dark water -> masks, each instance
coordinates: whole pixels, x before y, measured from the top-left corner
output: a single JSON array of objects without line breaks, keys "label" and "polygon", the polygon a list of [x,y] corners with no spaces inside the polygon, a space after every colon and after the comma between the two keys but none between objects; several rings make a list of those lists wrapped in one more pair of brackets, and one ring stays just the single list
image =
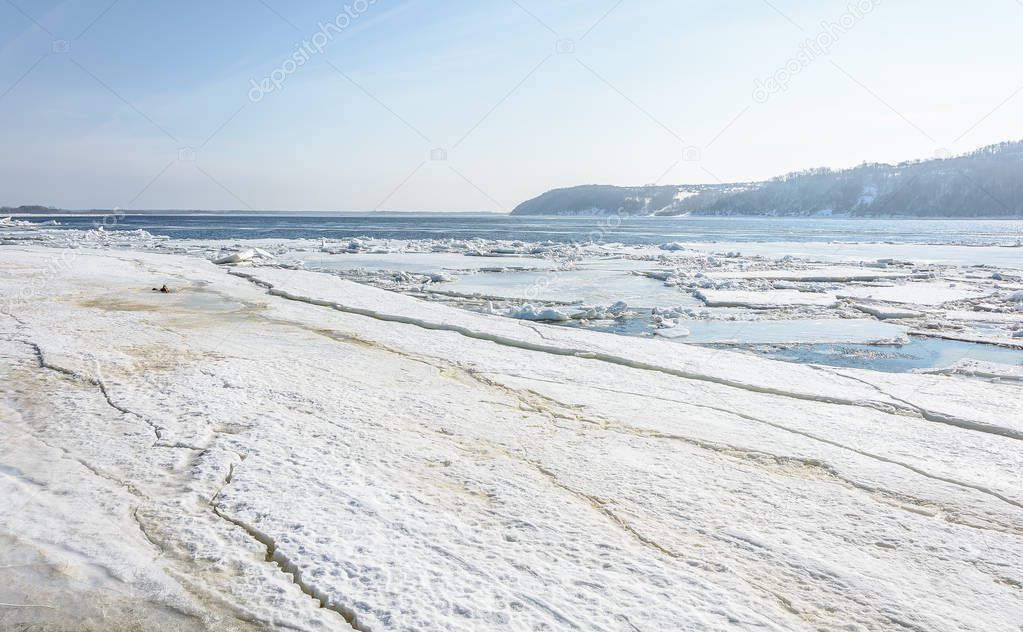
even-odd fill
[{"label": "dark water", "polygon": [[64,227],[87,229],[103,225],[109,230],[143,230],[174,238],[199,239],[329,238],[339,239],[363,236],[397,239],[493,239],[538,242],[550,241],[567,243],[616,242],[627,244],[658,244],[675,241],[711,242],[716,241],[758,242],[860,242],[979,244],[1013,245],[1023,240],[1023,220],[963,220],[787,218],[607,218],[591,217],[577,218],[450,214],[380,215],[314,215],[294,213],[250,215],[158,215],[30,217],[32,221],[55,219]]}]

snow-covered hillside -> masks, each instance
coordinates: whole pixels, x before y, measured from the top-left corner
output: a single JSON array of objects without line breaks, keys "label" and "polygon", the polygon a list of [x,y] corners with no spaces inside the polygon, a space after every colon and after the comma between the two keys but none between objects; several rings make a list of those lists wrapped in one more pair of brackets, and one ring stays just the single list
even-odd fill
[{"label": "snow-covered hillside", "polygon": [[763,182],[632,187],[588,185],[550,191],[519,205],[512,213],[522,215],[583,215],[606,214],[645,215],[834,216],[1007,217],[1023,215],[1023,146],[1023,141],[994,145],[960,156],[902,163],[896,165],[871,163],[840,170],[821,168],[787,174]]}]

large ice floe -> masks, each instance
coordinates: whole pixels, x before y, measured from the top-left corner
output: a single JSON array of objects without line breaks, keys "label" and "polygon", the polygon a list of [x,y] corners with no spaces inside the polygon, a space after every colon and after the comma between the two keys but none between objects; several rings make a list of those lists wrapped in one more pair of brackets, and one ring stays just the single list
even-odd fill
[{"label": "large ice floe", "polygon": [[[50,248],[15,238],[0,248],[0,487],[0,629],[193,630],[894,630],[1019,632],[1023,614],[1023,403],[1014,372],[978,363],[940,374],[899,374],[794,364],[650,337],[623,336],[468,311],[415,290],[424,280],[394,280],[395,293],[376,272],[357,283],[335,273],[260,264],[261,257],[220,265],[211,262],[256,247],[280,256],[273,244],[161,243],[143,235],[128,249],[99,234],[89,248]],[[979,299],[991,313],[1013,314],[1011,296],[998,288]],[[952,306],[973,314],[975,298]]]}]

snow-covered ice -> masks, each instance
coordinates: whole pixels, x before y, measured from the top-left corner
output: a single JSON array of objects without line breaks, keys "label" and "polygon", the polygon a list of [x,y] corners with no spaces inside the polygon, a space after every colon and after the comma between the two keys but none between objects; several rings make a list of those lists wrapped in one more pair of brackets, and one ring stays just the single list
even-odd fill
[{"label": "snow-covered ice", "polygon": [[707,273],[708,277],[719,280],[730,279],[761,279],[810,282],[830,282],[871,281],[906,278],[911,275],[908,271],[888,270],[878,267],[854,266],[815,266],[802,269],[774,269],[752,270],[715,271]]},{"label": "snow-covered ice", "polygon": [[963,359],[945,368],[920,371],[922,373],[936,374],[977,376],[985,378],[1023,382],[1023,366],[1017,366],[1000,363],[980,361],[969,359]]},{"label": "snow-covered ice", "polygon": [[1001,312],[973,311],[953,310],[946,313],[946,318],[953,320],[977,322],[1023,324],[1023,312]]},{"label": "snow-covered ice", "polygon": [[904,304],[927,305],[938,305],[949,302],[962,300],[979,298],[985,295],[983,291],[971,286],[947,281],[885,286],[853,286],[844,288],[838,293],[838,297],[846,297],[870,299]]},{"label": "snow-covered ice", "polygon": [[[141,253],[96,236],[100,248],[57,249],[17,243],[0,248],[0,424],[4,440],[0,446],[0,626],[99,629],[506,630],[975,630],[1018,632],[1023,616],[1023,396],[1003,367],[959,366],[943,375],[891,374],[783,363],[750,355],[649,338],[626,337],[478,313],[308,270],[261,266],[217,266],[208,259],[229,248],[196,249],[195,256]],[[904,332],[851,310],[860,319],[831,319],[821,331],[852,322],[864,336]],[[797,297],[836,302],[829,293],[766,289],[734,291],[767,296],[767,308]],[[137,234],[135,247],[157,242]]]},{"label": "snow-covered ice", "polygon": [[515,319],[538,321],[548,321],[553,322],[569,320],[568,314],[558,309],[537,307],[531,304],[525,304],[520,306],[510,308],[502,314]]},{"label": "snow-covered ice", "polygon": [[[906,342],[907,332],[905,327],[864,319],[808,319],[802,320],[718,321],[686,321],[686,342],[721,344],[811,344],[834,343],[875,344],[897,344]],[[673,328],[658,330],[657,335],[668,337],[678,337]]]},{"label": "snow-covered ice", "polygon": [[710,307],[746,307],[764,309],[798,306],[832,307],[838,303],[835,296],[831,294],[807,292],[784,290],[753,291],[733,290],[701,290],[696,294]]},{"label": "snow-covered ice", "polygon": [[532,272],[486,272],[462,276],[444,290],[466,295],[477,294],[516,300],[574,302],[588,304],[609,304],[622,300],[630,304],[649,308],[675,306],[685,303],[697,305],[697,301],[673,287],[666,287],[663,282],[635,275],[629,272],[585,269]]},{"label": "snow-covered ice", "polygon": [[880,320],[902,319],[915,318],[922,316],[921,312],[894,305],[888,305],[879,302],[873,303],[867,303],[862,302],[851,305],[856,309],[867,314],[874,316]]},{"label": "snow-covered ice", "polygon": [[689,243],[680,245],[692,250],[708,253],[724,253],[739,251],[745,256],[756,255],[780,259],[787,256],[830,262],[871,262],[881,259],[911,260],[926,263],[953,265],[974,265],[983,264],[1013,269],[1017,271],[1023,270],[1023,254],[1019,246],[975,246],[944,244],[879,243],[858,243],[793,241],[775,242],[766,241],[753,243],[745,242]]}]

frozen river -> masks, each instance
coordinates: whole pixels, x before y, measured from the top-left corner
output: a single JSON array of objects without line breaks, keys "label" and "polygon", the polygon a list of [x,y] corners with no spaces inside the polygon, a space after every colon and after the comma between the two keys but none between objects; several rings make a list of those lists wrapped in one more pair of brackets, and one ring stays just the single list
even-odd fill
[{"label": "frozen river", "polygon": [[1023,364],[1023,246],[1023,222],[1012,220],[867,220],[800,218],[555,218],[449,215],[207,215],[203,214],[53,217],[58,226],[16,228],[6,234],[7,243],[111,244],[210,257],[258,248],[257,265],[315,270],[475,311],[673,342],[721,345],[786,360],[891,371],[944,370],[965,359],[1006,365],[1007,376]]}]

